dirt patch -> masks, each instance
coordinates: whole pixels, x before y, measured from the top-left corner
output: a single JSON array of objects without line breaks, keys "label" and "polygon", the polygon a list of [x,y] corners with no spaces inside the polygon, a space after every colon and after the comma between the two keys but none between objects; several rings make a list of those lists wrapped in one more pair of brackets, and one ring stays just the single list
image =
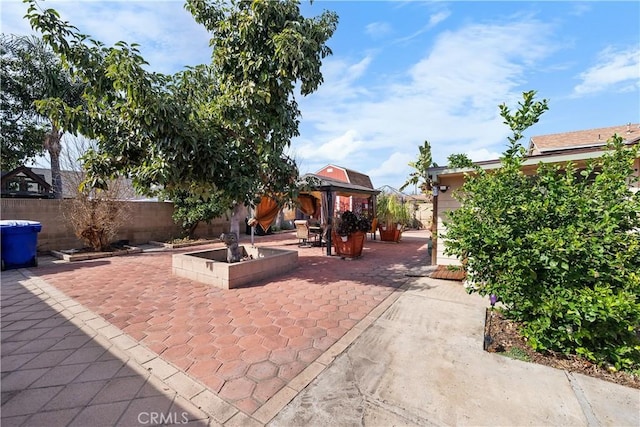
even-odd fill
[{"label": "dirt patch", "polygon": [[507,319],[497,311],[488,311],[485,327],[485,349],[490,352],[501,353],[523,360],[589,376],[626,386],[640,389],[640,376],[634,375],[628,372],[611,372],[604,367],[598,366],[582,358],[575,356],[569,356],[552,352],[537,352],[527,345],[526,340],[520,335],[520,325]]}]

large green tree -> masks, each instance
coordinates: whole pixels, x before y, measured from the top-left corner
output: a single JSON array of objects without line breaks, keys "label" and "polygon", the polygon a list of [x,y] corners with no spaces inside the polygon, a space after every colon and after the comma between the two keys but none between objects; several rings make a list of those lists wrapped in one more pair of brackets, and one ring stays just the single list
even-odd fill
[{"label": "large green tree", "polygon": [[513,132],[498,169],[490,171],[479,169],[466,177],[464,185],[456,195],[462,207],[449,213],[446,222],[445,253],[458,256],[463,262],[472,291],[497,295],[507,316],[521,323],[521,331],[533,348],[580,355],[594,362],[617,368],[637,369],[640,365],[640,195],[629,188],[638,178],[633,176],[633,164],[639,153],[638,146],[626,146],[621,137],[615,136],[601,157],[580,165],[570,163],[550,165],[540,164],[534,176],[526,175],[522,169],[526,151],[521,142],[523,132],[547,110],[547,101],[534,101],[535,91],[525,92],[518,109],[513,112],[503,104],[500,113]]},{"label": "large green tree", "polygon": [[60,171],[61,138],[65,129],[55,120],[39,107],[41,101],[52,98],[58,99],[74,109],[82,105],[81,93],[82,85],[72,78],[53,51],[40,39],[34,36],[18,36],[2,34],[0,38],[1,65],[0,70],[0,111],[2,130],[1,136],[2,146],[1,161],[3,170],[9,170],[25,163],[46,151],[50,158],[54,194],[56,198],[62,198],[62,181]]},{"label": "large green tree", "polygon": [[[33,28],[42,32],[44,39],[86,85],[84,96],[88,103],[86,111],[74,108],[58,100],[49,100],[46,109],[67,127],[97,140],[98,148],[83,158],[93,186],[104,186],[106,177],[117,172],[131,175],[140,191],[150,192],[153,187],[167,191],[187,190],[195,196],[208,197],[213,195],[233,208],[242,203],[250,205],[262,194],[285,199],[296,191],[297,168],[295,162],[284,154],[292,138],[297,136],[300,112],[294,95],[297,83],[302,95],[310,94],[322,83],[321,60],[331,53],[326,43],[336,29],[337,15],[326,11],[314,18],[303,18],[297,0],[276,1],[266,0],[219,2],[188,0],[185,7],[211,32],[212,64],[192,66],[171,76],[149,72],[136,46],[121,42],[110,48],[81,34],[71,24],[61,21],[55,9],[41,10],[35,0],[24,0],[29,3],[28,16]],[[236,207],[231,228],[239,229]]]}]

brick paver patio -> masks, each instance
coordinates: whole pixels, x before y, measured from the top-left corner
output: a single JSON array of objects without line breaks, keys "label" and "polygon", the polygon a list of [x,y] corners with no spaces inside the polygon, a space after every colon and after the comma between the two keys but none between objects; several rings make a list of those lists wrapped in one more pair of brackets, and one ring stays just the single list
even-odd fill
[{"label": "brick paver patio", "polygon": [[[220,397],[247,414],[253,414],[364,318],[408,279],[404,273],[411,268],[428,263],[426,235],[411,238],[408,232],[400,244],[367,240],[362,258],[355,260],[342,260],[337,257],[326,257],[322,248],[299,248],[299,267],[291,272],[238,289],[222,290],[171,275],[171,255],[178,251],[154,251],[120,257],[73,263],[56,263],[45,265],[33,270],[39,277],[100,316],[169,362],[206,386]],[[298,249],[291,232],[279,235],[256,237],[256,244],[291,249]],[[183,252],[208,248],[201,246],[182,250]]]}]

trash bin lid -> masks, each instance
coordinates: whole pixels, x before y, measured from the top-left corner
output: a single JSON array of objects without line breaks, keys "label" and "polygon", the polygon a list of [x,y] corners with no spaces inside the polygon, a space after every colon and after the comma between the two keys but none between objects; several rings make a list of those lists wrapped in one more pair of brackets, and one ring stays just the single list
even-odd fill
[{"label": "trash bin lid", "polygon": [[0,220],[0,228],[9,230],[10,229],[21,227],[32,227],[36,231],[40,231],[42,227],[40,222],[36,221],[26,220]]}]

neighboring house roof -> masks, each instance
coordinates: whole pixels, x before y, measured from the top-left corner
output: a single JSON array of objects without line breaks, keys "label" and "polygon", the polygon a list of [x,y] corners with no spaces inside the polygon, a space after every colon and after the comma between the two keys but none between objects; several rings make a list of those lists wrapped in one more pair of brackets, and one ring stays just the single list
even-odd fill
[{"label": "neighboring house roof", "polygon": [[[83,171],[77,171],[61,170],[61,174],[63,191],[63,198],[75,198],[77,194],[77,190],[75,187],[80,184],[85,177]],[[118,193],[117,198],[129,200],[138,200],[142,201],[147,200],[157,200],[155,199],[149,199],[138,194],[133,187],[132,180],[127,178],[119,178],[119,182],[121,185],[117,192]],[[49,183],[53,182],[52,181],[51,169],[39,168],[31,168],[33,172],[43,177]]]},{"label": "neighboring house roof", "polygon": [[407,200],[416,201],[414,202],[423,203],[432,203],[433,199],[432,194],[415,194],[413,195],[407,195]]},{"label": "neighboring house roof", "polygon": [[[624,138],[624,142],[628,145],[640,143],[640,124],[629,124],[625,125],[546,135],[531,138],[529,152],[522,165],[526,167],[533,167],[540,163],[557,163],[581,161],[601,157],[608,139],[617,134]],[[445,166],[428,168],[428,173],[433,182],[438,182],[441,175],[447,175],[454,176],[473,171],[473,168],[451,168]],[[486,170],[499,168],[502,164],[500,159],[475,162],[473,163]]]},{"label": "neighboring house roof", "polygon": [[30,198],[53,198],[52,186],[46,181],[44,176],[25,166],[20,166],[13,170],[2,174],[1,181],[1,193],[3,197]]},{"label": "neighboring house roof", "polygon": [[628,143],[637,142],[640,138],[640,124],[629,124],[616,126],[553,134],[531,137],[528,152],[529,155],[533,156],[561,150],[587,148],[593,148],[605,146],[607,142],[614,134],[620,135]]},{"label": "neighboring house roof", "polygon": [[374,188],[370,178],[368,175],[346,168],[330,164],[319,170],[315,175],[326,176],[335,179],[335,176],[328,176],[323,173],[329,168],[334,168],[339,169],[343,171],[346,178],[346,182],[371,189]]},{"label": "neighboring house roof", "polygon": [[[83,177],[82,172],[71,171],[61,170],[60,173],[61,174],[63,199],[72,198],[76,197],[76,193],[72,186],[74,184],[79,184]],[[35,173],[43,177],[49,183],[53,183],[51,169],[39,168],[31,168]]]}]

